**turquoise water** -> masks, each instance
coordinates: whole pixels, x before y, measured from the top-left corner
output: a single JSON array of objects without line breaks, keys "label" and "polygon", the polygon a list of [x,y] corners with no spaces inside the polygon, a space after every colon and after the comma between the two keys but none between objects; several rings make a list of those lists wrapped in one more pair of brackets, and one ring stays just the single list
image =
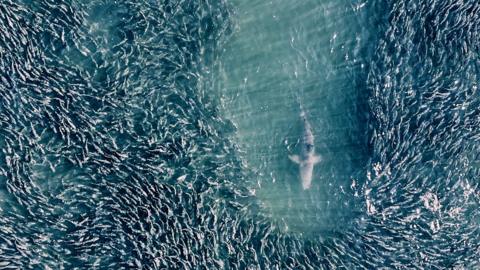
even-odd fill
[{"label": "turquoise water", "polygon": [[[303,233],[324,232],[339,229],[338,222],[344,225],[351,223],[354,212],[354,190],[350,187],[355,186],[368,161],[368,143],[366,122],[368,118],[367,90],[361,79],[366,79],[368,60],[366,51],[368,36],[362,28],[362,16],[367,12],[365,3],[353,4],[349,1],[304,1],[293,4],[289,1],[259,1],[236,6],[236,27],[219,58],[217,75],[214,79],[219,96],[222,112],[236,127],[237,132],[232,136],[247,167],[255,173],[255,178],[252,186],[261,202],[275,219],[283,221],[286,229]],[[324,159],[316,168],[312,189],[305,192],[301,189],[298,168],[287,156],[298,151],[298,139],[301,135],[300,103],[304,107],[311,122],[316,142],[316,150]]]},{"label": "turquoise water", "polygon": [[[469,269],[480,268],[479,213],[479,113],[478,106],[479,4],[475,1],[370,1],[364,0],[248,1],[115,1],[103,0],[81,1],[0,1],[0,222],[0,269]],[[315,138],[315,150],[323,159],[315,166],[310,190],[302,190],[298,168],[287,156],[301,152],[302,122],[300,110],[304,110]]]}]

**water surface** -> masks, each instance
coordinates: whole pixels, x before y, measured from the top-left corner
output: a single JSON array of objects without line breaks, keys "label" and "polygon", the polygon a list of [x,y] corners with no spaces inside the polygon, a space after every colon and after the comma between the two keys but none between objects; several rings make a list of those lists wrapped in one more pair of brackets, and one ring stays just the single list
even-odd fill
[{"label": "water surface", "polygon": [[[330,269],[405,269],[479,269],[479,144],[478,80],[480,41],[477,1],[285,1],[107,1],[16,1],[0,0],[0,243],[0,268],[9,269]],[[298,139],[301,135],[300,104],[304,107],[316,138],[316,150],[324,159],[316,166],[311,190],[301,190],[297,167],[287,156],[299,152]]]}]

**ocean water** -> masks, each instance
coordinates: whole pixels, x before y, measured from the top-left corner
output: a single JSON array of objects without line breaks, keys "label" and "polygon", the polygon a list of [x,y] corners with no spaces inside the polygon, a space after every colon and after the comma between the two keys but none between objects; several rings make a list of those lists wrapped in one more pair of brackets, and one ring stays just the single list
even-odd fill
[{"label": "ocean water", "polygon": [[[214,82],[219,93],[220,110],[237,127],[232,139],[237,142],[239,153],[246,165],[255,175],[253,187],[260,202],[274,218],[284,224],[284,230],[302,233],[329,233],[353,222],[353,216],[362,211],[356,207],[355,189],[350,188],[360,181],[369,159],[368,126],[368,96],[365,81],[367,76],[368,54],[369,45],[362,41],[370,36],[362,27],[362,23],[369,23],[365,16],[367,7],[365,3],[353,3],[349,1],[304,1],[293,4],[289,1],[256,1],[243,5],[239,2],[236,6],[236,29],[218,60],[218,68]],[[316,152],[322,156],[322,162],[316,166],[313,187],[307,191],[302,190],[299,179],[298,166],[288,159],[288,155],[299,152],[302,127],[300,116],[300,106],[304,107],[315,136]]]},{"label": "ocean water", "polygon": [[[252,1],[229,0],[171,1],[50,0],[30,1],[1,0],[0,5],[0,209],[0,269],[475,269],[480,268],[480,161],[479,102],[480,4],[476,1],[445,0],[379,1],[358,0]],[[315,138],[315,150],[323,159],[315,166],[311,189],[302,190],[297,166],[287,156],[300,153],[302,130],[300,108],[304,108]]]}]

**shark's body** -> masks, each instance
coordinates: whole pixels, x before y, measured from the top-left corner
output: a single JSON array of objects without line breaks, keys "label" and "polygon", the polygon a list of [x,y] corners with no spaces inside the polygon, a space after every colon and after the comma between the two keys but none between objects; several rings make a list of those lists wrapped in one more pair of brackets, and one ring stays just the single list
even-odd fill
[{"label": "shark's body", "polygon": [[313,174],[314,165],[321,161],[321,157],[315,154],[314,145],[314,138],[311,126],[307,119],[303,107],[300,114],[303,124],[303,131],[301,140],[300,144],[300,155],[289,155],[289,158],[295,163],[299,164],[299,171],[303,189],[305,190],[310,188],[312,180]]}]

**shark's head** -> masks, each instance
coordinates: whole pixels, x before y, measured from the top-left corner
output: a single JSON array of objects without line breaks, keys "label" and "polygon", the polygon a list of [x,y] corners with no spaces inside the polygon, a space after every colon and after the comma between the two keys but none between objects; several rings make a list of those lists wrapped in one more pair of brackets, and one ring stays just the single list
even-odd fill
[{"label": "shark's head", "polygon": [[310,188],[312,180],[313,174],[313,170],[314,164],[315,163],[310,160],[307,160],[300,164],[300,176],[302,184],[303,189],[305,190]]}]

